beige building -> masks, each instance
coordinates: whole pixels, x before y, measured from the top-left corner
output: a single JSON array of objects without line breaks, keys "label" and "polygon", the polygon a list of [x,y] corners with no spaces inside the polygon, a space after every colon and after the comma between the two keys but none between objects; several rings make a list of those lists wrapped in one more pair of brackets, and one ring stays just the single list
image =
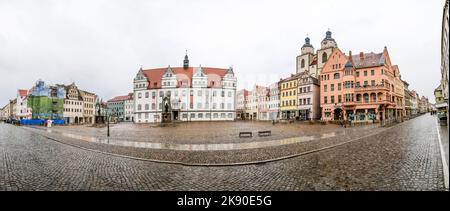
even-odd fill
[{"label": "beige building", "polygon": [[0,121],[2,120],[6,120],[9,116],[9,103],[7,104],[3,107],[1,108],[0,113]]},{"label": "beige building", "polygon": [[81,90],[79,90],[80,95],[83,100],[83,117],[82,122],[86,124],[94,124],[95,122],[95,103],[97,98],[96,94]]},{"label": "beige building", "polygon": [[84,123],[84,103],[83,98],[80,91],[77,86],[73,83],[67,86],[64,86],[66,92],[66,96],[64,102],[64,106],[63,117],[67,124],[79,124]]}]

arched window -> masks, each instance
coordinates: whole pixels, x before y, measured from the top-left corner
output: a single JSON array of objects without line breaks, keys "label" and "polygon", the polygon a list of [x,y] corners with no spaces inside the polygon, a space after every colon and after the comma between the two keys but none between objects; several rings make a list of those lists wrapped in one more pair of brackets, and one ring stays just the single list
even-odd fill
[{"label": "arched window", "polygon": [[335,73],[334,75],[334,79],[340,79],[340,74],[339,73]]},{"label": "arched window", "polygon": [[305,66],[305,61],[306,60],[302,59],[301,64],[301,68],[304,68]]},{"label": "arched window", "polygon": [[365,93],[364,96],[364,102],[367,103],[369,102],[369,94]]},{"label": "arched window", "polygon": [[322,55],[322,63],[325,63],[327,61],[328,57],[326,52],[325,51]]}]

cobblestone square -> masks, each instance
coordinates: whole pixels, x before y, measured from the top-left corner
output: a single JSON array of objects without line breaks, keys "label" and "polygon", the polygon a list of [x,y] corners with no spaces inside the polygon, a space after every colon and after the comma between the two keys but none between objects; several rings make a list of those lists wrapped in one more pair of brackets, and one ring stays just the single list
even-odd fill
[{"label": "cobblestone square", "polygon": [[[110,154],[100,153],[104,148],[96,148],[79,144],[88,142],[81,140],[61,141],[59,136],[44,137],[47,131],[14,126],[7,124],[0,124],[0,190],[232,190],[345,190],[349,191],[358,190],[445,190],[443,168],[439,146],[437,126],[435,116],[425,115],[388,128],[373,128],[366,131],[373,131],[365,137],[354,141],[334,143],[325,139],[321,140],[333,146],[290,158],[256,164],[221,166],[201,166],[152,162]],[[288,146],[267,147],[272,150],[309,147],[305,145],[286,145]],[[241,150],[232,150],[232,154],[239,155]],[[299,130],[291,133],[300,134]],[[94,143],[103,146],[108,144]],[[339,138],[331,137],[332,141]]]}]

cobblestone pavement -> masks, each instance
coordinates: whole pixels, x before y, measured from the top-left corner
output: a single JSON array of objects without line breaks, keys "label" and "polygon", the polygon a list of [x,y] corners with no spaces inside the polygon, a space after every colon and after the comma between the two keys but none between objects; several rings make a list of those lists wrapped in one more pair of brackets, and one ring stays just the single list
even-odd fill
[{"label": "cobblestone pavement", "polygon": [[[116,139],[141,142],[187,143],[185,144],[210,143],[226,143],[247,142],[248,140],[239,138],[239,132],[252,132],[256,135],[258,131],[272,130],[272,137],[253,137],[251,141],[260,141],[278,139],[299,136],[313,136],[340,131],[342,127],[335,125],[327,125],[303,123],[284,124],[280,123],[274,125],[270,122],[250,122],[238,121],[236,122],[199,122],[179,123],[166,127],[160,127],[153,125],[144,125],[128,123],[111,124],[110,133],[112,139]],[[82,135],[99,138],[106,138],[107,128],[97,128],[89,126],[57,126],[52,128],[53,131]],[[377,125],[369,125],[367,126],[358,126],[358,130],[375,128]]]},{"label": "cobblestone pavement", "polygon": [[429,115],[419,117],[362,140],[353,142],[334,148],[290,159],[257,165],[251,165],[224,167],[198,167],[140,161],[108,155],[80,149],[44,138],[32,132],[9,125],[0,124],[0,190],[443,190],[443,175],[435,119]]}]

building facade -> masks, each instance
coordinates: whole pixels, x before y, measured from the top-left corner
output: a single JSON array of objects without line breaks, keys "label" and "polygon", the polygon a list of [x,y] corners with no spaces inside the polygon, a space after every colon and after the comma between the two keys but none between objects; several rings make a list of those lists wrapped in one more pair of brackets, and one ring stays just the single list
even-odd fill
[{"label": "building facade", "polygon": [[32,119],[31,110],[28,106],[28,90],[19,89],[17,93],[16,99],[17,99],[16,107],[15,111],[16,109],[15,117],[20,120],[25,119]]},{"label": "building facade", "polygon": [[83,90],[79,90],[81,98],[82,98],[83,102],[83,123],[88,124],[94,124],[95,122],[95,104],[97,99],[97,95],[93,93],[88,92]]},{"label": "building facade", "polygon": [[136,123],[154,123],[174,121],[233,121],[236,117],[236,91],[237,81],[232,68],[226,69],[203,67],[190,67],[187,54],[183,62],[183,67],[172,67],[144,70],[141,68],[134,79],[135,113],[134,119]]},{"label": "building facade", "polygon": [[286,120],[296,119],[299,115],[298,112],[298,108],[297,104],[298,98],[297,92],[298,88],[298,81],[302,73],[298,73],[300,74],[291,75],[291,77],[284,79],[283,79],[279,82],[280,86],[280,102],[281,104],[280,109],[281,115],[281,119]]},{"label": "building facade", "polygon": [[129,93],[128,96],[128,97],[124,102],[124,121],[129,122],[134,122],[134,107],[135,109],[134,98],[133,93]]},{"label": "building facade", "polygon": [[78,88],[73,82],[72,84],[65,86],[64,86],[66,93],[66,95],[64,101],[64,108],[63,117],[65,121],[66,124],[83,124],[84,122],[84,100],[82,96],[81,92]]},{"label": "building facade", "polygon": [[321,116],[320,103],[320,87],[318,79],[314,77],[306,73],[308,72],[304,72],[300,74],[297,82],[298,86],[297,94],[298,98],[298,114],[299,120],[319,120]]},{"label": "building facade", "polygon": [[441,107],[444,106],[448,107],[445,109],[447,112],[446,117],[447,115],[447,125],[448,123],[448,119],[449,113],[448,115],[449,108],[448,103],[449,105],[449,49],[449,32],[450,34],[449,25],[449,0],[445,0],[445,2],[443,12],[442,34],[441,43],[441,83],[442,95],[444,102],[440,104]]},{"label": "building facade", "polygon": [[120,122],[125,121],[125,101],[129,100],[130,95],[125,95],[123,96],[118,96],[111,99],[107,101],[107,103],[108,113],[111,119],[115,119],[112,121],[118,121]]},{"label": "building facade", "polygon": [[350,52],[346,55],[336,48],[325,65],[320,76],[320,91],[322,115],[322,120],[328,121],[337,120],[349,120],[359,122],[367,122],[389,120],[394,119],[401,120],[404,113],[403,101],[404,90],[398,69],[392,64],[386,47],[382,53],[361,53],[355,56]]},{"label": "building facade", "polygon": [[46,85],[44,81],[38,80],[34,86],[30,89],[27,101],[28,105],[31,109],[33,119],[63,119],[64,105],[64,101],[66,97],[65,87],[61,85],[52,86]]},{"label": "building facade", "polygon": [[429,101],[427,97],[423,96],[419,99],[419,112],[420,114],[424,114],[429,112]]},{"label": "building facade", "polygon": [[435,107],[437,111],[438,111],[440,115],[449,113],[447,112],[448,107],[444,99],[443,91],[442,86],[442,84],[441,84],[435,89],[434,93],[435,97],[435,103],[436,101]]},{"label": "building facade", "polygon": [[404,100],[405,106],[404,104],[405,110],[405,117],[406,119],[410,119],[410,118],[414,117],[413,110],[413,97],[412,93],[409,89],[409,83],[408,83],[405,81],[403,81],[404,85]]},{"label": "building facade", "polygon": [[0,121],[2,121],[8,119],[9,115],[9,103],[7,104],[1,108],[0,109]]},{"label": "building facade", "polygon": [[268,110],[269,120],[279,120],[280,118],[280,97],[279,84],[277,83],[275,83],[268,86],[269,95],[268,106]]},{"label": "building facade", "polygon": [[249,95],[249,91],[245,89],[243,89],[236,92],[236,119],[239,120],[246,120],[247,118],[245,114],[248,96]]}]

